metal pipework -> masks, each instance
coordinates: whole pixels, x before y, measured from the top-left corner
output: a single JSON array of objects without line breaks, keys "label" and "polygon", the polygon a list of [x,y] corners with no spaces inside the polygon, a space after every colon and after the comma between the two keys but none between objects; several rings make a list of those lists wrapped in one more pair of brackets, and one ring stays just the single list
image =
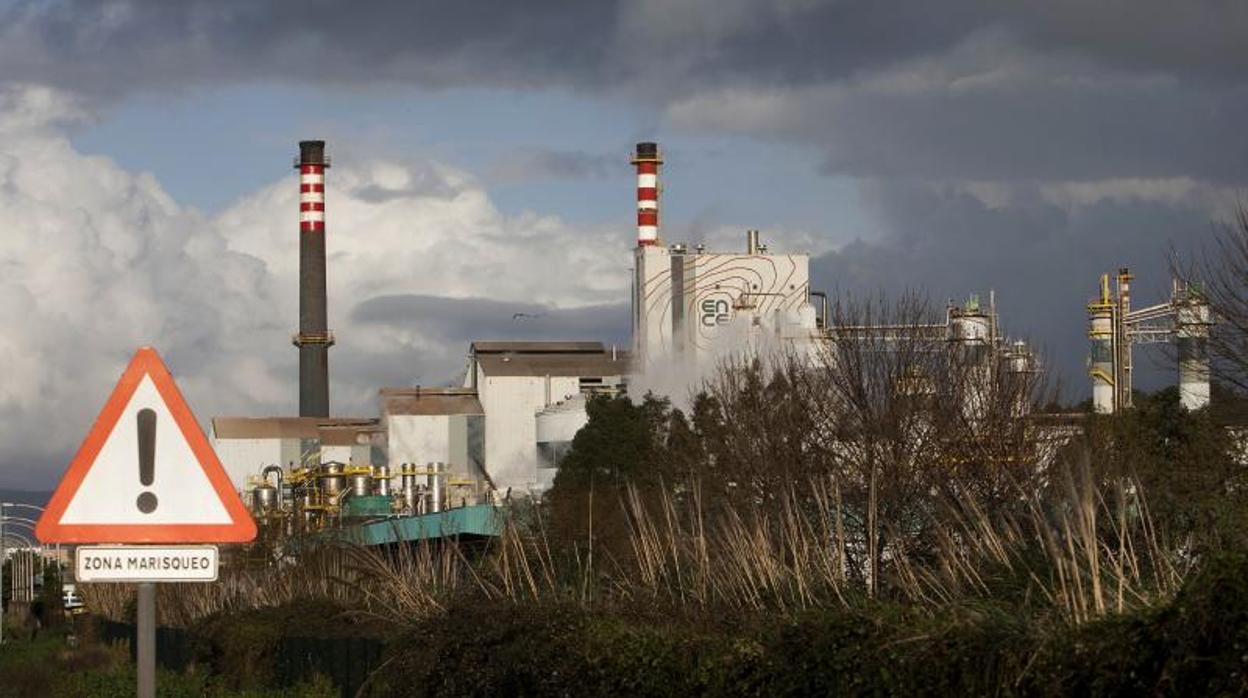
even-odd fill
[{"label": "metal pipework", "polygon": [[432,499],[430,509],[431,512],[438,512],[442,510],[442,463],[428,463],[430,472]]},{"label": "metal pipework", "polygon": [[1119,304],[1115,322],[1115,342],[1117,365],[1117,372],[1115,376],[1116,390],[1116,408],[1130,408],[1133,404],[1133,375],[1131,341],[1127,333],[1126,320],[1131,313],[1130,292],[1130,283],[1133,277],[1128,268],[1123,267],[1118,270],[1117,283]]},{"label": "metal pipework", "polygon": [[368,473],[363,473],[357,472],[350,475],[350,489],[352,497],[361,497],[370,496],[372,489],[372,476]]},{"label": "metal pipework", "polygon": [[296,166],[300,179],[300,312],[299,331],[292,341],[299,348],[300,364],[300,416],[329,417],[328,349],[335,341],[327,326],[326,256],[324,172],[331,165],[324,152],[324,140],[300,141],[300,155]]},{"label": "metal pipework", "polygon": [[1130,283],[1133,277],[1126,267],[1117,273],[1117,299],[1110,295],[1108,275],[1101,275],[1100,297],[1088,304],[1092,354],[1089,361],[1089,371],[1092,381],[1094,410],[1099,413],[1112,413],[1131,406],[1132,372],[1132,349],[1134,344],[1173,342],[1177,345],[1180,403],[1187,410],[1199,409],[1209,404],[1210,376],[1207,342],[1213,319],[1207,301],[1200,292],[1176,280],[1171,298],[1167,302],[1131,310]]},{"label": "metal pipework", "polygon": [[759,230],[746,230],[746,255],[757,255],[760,251]]},{"label": "metal pipework", "polygon": [[379,465],[374,468],[374,489],[376,495],[388,497],[391,495],[391,477],[389,465]]},{"label": "metal pipework", "polygon": [[332,500],[345,490],[346,482],[346,477],[343,473],[343,463],[332,461],[323,464],[317,476],[319,488],[328,499]]},{"label": "metal pipework", "polygon": [[1100,297],[1088,304],[1090,352],[1089,365],[1089,374],[1092,384],[1093,411],[1102,414],[1114,413],[1116,407],[1115,342],[1114,302],[1110,294],[1108,275],[1102,275],[1100,281]]},{"label": "metal pipework", "polygon": [[400,480],[401,494],[403,498],[405,511],[410,514],[416,514],[417,505],[416,478],[414,472],[414,466],[409,463],[403,463],[400,467]]},{"label": "metal pipework", "polygon": [[270,473],[275,473],[277,477],[276,490],[276,504],[279,509],[284,505],[284,469],[279,465],[270,465],[263,469],[261,475],[266,484]]}]

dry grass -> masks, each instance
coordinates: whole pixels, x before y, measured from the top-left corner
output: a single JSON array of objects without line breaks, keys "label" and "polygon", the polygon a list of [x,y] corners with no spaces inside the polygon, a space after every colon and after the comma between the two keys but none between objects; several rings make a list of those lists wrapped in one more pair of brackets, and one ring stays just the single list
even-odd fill
[{"label": "dry grass", "polygon": [[[1188,571],[1153,527],[1141,487],[1134,481],[1095,484],[1086,466],[1067,472],[1049,495],[1020,491],[1013,512],[991,514],[970,494],[939,502],[930,512],[935,539],[922,545],[899,532],[900,522],[880,523],[875,535],[847,535],[846,520],[870,520],[845,508],[836,479],[815,480],[802,488],[790,488],[768,506],[707,513],[696,483],[679,498],[667,492],[648,497],[629,487],[622,501],[630,530],[628,555],[594,557],[592,540],[568,550],[553,551],[539,509],[522,521],[511,516],[501,536],[484,551],[471,556],[456,542],[417,544],[388,552],[353,546],[325,547],[298,560],[259,569],[224,569],[220,584],[160,585],[161,622],[180,626],[206,616],[281,605],[307,599],[327,600],[380,619],[416,621],[442,613],[459,598],[502,599],[524,604],[574,600],[587,604],[640,604],[686,610],[785,611],[848,606],[881,593],[913,605],[932,607],[965,600],[1003,598],[1055,612],[1077,623],[1163,601],[1176,591]],[[81,585],[89,606],[109,617],[122,619],[132,607],[132,586]],[[872,545],[879,545],[879,578],[874,580],[862,561]]]}]

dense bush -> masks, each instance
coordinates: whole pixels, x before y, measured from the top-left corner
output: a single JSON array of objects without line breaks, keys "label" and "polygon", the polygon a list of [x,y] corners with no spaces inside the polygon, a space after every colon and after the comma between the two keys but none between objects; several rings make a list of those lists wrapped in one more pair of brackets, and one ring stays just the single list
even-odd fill
[{"label": "dense bush", "polygon": [[570,605],[481,605],[456,610],[445,618],[426,620],[392,645],[391,660],[370,686],[375,695],[956,695],[1210,695],[1248,692],[1248,558],[1232,554],[1220,556],[1193,578],[1171,604],[1075,626],[1020,616],[1007,608],[988,606],[950,606],[934,614],[894,605],[760,617],[747,624],[609,615]]}]

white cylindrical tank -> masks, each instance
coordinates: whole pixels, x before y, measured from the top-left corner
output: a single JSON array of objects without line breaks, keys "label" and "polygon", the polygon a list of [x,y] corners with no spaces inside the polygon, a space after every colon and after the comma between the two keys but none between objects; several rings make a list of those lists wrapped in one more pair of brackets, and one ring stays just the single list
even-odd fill
[{"label": "white cylindrical tank", "polygon": [[570,442],[580,428],[587,423],[586,401],[583,396],[577,395],[549,406],[535,414],[536,443],[553,443]]},{"label": "white cylindrical tank", "polygon": [[442,510],[442,463],[429,463],[428,467],[432,484],[430,510],[432,512],[438,512]]},{"label": "white cylindrical tank", "polygon": [[990,338],[990,321],[986,315],[976,314],[956,314],[950,317],[950,338],[955,341],[965,343],[987,343]]},{"label": "white cylindrical tank", "polygon": [[1181,405],[1188,410],[1198,410],[1210,403],[1210,366],[1207,346],[1211,316],[1209,307],[1205,302],[1193,301],[1176,307],[1176,341],[1178,352],[1179,393]]},{"label": "white cylindrical tank", "polygon": [[385,496],[387,497],[391,495],[391,475],[389,465],[379,465],[374,468],[374,482],[375,494],[379,496]]},{"label": "white cylindrical tank", "polygon": [[1026,342],[1019,340],[1013,343],[1007,358],[1007,370],[1012,373],[1017,374],[1024,374],[1034,371],[1033,358],[1030,351],[1027,346]]}]

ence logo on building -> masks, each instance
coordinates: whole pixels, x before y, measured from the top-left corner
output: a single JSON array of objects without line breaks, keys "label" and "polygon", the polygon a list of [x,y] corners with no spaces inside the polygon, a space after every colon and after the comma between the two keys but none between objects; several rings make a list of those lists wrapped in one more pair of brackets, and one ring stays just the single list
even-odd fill
[{"label": "ence logo on building", "polygon": [[730,306],[727,300],[722,299],[706,299],[701,302],[701,307],[700,322],[703,327],[713,327],[727,324],[730,320]]}]

